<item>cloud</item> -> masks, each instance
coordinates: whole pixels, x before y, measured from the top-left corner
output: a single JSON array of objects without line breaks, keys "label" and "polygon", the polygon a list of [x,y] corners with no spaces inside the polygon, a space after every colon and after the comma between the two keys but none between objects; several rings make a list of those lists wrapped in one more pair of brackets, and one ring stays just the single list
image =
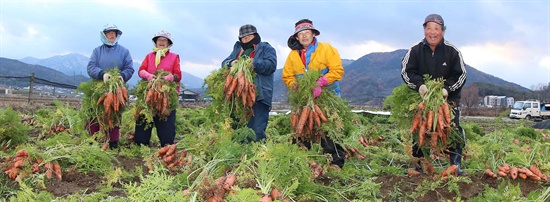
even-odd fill
[{"label": "cloud", "polygon": [[220,68],[221,62],[221,60],[212,60],[211,63],[207,64],[194,63],[192,62],[183,61],[180,66],[181,70],[189,73],[200,78],[204,78],[209,75],[212,71],[217,69]]},{"label": "cloud", "polygon": [[541,68],[542,67],[550,68],[550,56],[545,56],[547,57],[543,57],[539,62],[538,64]]},{"label": "cloud", "polygon": [[398,49],[398,48],[372,40],[367,40],[369,41],[358,42],[360,43],[348,44],[336,44],[334,45],[338,50],[342,59],[351,59],[356,60],[361,57],[367,54],[375,52],[390,52],[395,50]]}]

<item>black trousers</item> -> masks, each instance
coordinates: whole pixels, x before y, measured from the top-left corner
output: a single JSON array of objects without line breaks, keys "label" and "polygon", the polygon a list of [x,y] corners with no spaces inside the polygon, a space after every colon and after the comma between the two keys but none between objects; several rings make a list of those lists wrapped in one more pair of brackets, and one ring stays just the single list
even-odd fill
[{"label": "black trousers", "polygon": [[[345,152],[341,145],[334,142],[330,137],[326,136],[327,137],[321,138],[320,146],[322,147],[324,153],[328,153],[331,155],[332,159],[331,163],[337,165],[341,168],[343,168],[345,161]],[[311,149],[311,141],[309,140],[302,141],[300,140],[294,139],[291,141],[295,144],[303,144],[307,149]]]},{"label": "black trousers", "polygon": [[[166,119],[167,120],[162,120],[157,117],[153,117],[154,122],[153,123],[154,127],[156,127],[157,133],[161,146],[164,147],[165,145],[174,144],[175,134],[175,130],[176,110],[173,110],[170,114]],[[150,142],[152,130],[152,127],[145,129],[146,124],[144,122],[144,117],[140,116],[136,122],[134,142],[139,145],[142,144],[149,146]]]}]

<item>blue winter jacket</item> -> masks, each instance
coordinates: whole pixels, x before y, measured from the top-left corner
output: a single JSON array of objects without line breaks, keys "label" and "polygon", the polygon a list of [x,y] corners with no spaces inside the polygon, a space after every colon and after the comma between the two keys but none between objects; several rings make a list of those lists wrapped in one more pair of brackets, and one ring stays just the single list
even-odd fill
[{"label": "blue winter jacket", "polygon": [[126,48],[122,46],[117,43],[113,46],[109,46],[104,44],[94,49],[87,67],[87,71],[89,75],[92,79],[102,80],[105,69],[112,69],[116,66],[120,71],[120,73],[126,83],[131,78],[134,72],[133,63],[130,53]]},{"label": "blue winter jacket", "polygon": [[[273,73],[276,71],[277,64],[276,51],[269,43],[265,42],[261,42],[256,45],[253,61],[254,71],[256,72],[256,76],[254,80],[254,83],[256,87],[256,91],[258,94],[256,101],[258,102],[260,101],[269,106],[272,106],[273,89],[274,77]],[[229,66],[232,61],[236,59],[241,49],[241,45],[238,40],[235,44],[231,53],[221,64],[222,67]]]}]

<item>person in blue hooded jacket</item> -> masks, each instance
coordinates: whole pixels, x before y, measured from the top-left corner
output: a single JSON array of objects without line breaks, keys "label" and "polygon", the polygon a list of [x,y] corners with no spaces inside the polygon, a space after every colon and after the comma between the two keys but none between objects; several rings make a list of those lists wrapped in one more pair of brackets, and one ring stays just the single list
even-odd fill
[{"label": "person in blue hooded jacket", "polygon": [[240,26],[238,40],[234,45],[232,52],[221,64],[222,68],[226,66],[230,68],[235,64],[237,60],[241,57],[247,56],[253,59],[252,64],[253,70],[256,74],[254,81],[256,88],[257,95],[256,100],[252,107],[254,114],[248,122],[248,127],[254,130],[256,135],[256,142],[266,138],[265,130],[268,124],[269,112],[271,109],[272,104],[274,72],[276,71],[277,61],[275,49],[268,42],[262,42],[255,26],[248,24]]},{"label": "person in blue hooded jacket", "polygon": [[[134,72],[134,71],[132,58],[128,49],[117,43],[123,33],[113,24],[107,24],[100,31],[100,38],[103,44],[94,49],[87,67],[88,74],[92,79],[106,81],[112,76],[105,72],[109,69],[118,68],[120,73],[120,77],[125,83],[131,78]],[[108,132],[109,138],[109,147],[112,149],[118,147],[119,131],[119,126],[116,126]],[[97,133],[100,129],[99,125],[93,116],[88,124],[84,127],[92,134]]]}]

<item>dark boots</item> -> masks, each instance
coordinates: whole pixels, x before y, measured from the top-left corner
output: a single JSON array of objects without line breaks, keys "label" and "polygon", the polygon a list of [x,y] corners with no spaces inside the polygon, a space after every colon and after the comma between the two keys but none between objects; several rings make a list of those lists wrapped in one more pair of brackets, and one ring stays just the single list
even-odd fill
[{"label": "dark boots", "polygon": [[113,141],[115,142],[109,142],[109,148],[112,149],[117,149],[118,147],[118,141]]}]

